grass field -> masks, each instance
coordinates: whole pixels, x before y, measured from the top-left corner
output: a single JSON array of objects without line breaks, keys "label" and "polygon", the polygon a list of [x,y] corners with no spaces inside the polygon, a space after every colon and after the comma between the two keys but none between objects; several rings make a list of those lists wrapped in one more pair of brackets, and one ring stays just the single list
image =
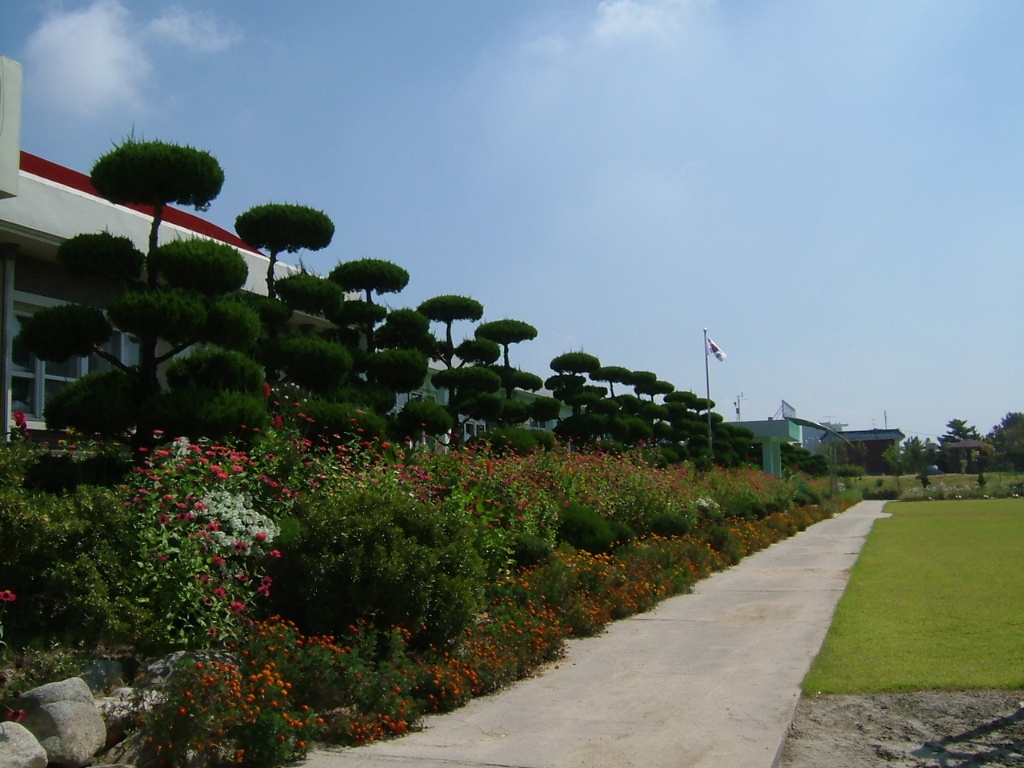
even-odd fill
[{"label": "grass field", "polygon": [[854,693],[935,689],[1024,688],[1024,498],[974,501],[899,502],[887,506],[893,517],[877,521],[856,564],[823,647],[804,683],[805,693]]}]

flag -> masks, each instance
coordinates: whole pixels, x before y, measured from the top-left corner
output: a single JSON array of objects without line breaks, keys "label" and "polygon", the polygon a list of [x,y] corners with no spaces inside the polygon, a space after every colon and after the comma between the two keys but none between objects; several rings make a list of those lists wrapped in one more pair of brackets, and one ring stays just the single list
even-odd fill
[{"label": "flag", "polygon": [[714,342],[709,338],[707,338],[708,347],[707,354],[713,354],[718,360],[723,361],[726,357],[726,353]]}]

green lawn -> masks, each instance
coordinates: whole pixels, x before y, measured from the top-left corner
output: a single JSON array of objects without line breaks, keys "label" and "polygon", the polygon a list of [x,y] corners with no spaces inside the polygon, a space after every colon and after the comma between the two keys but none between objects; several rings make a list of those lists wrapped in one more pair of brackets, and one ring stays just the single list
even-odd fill
[{"label": "green lawn", "polygon": [[822,649],[804,683],[805,692],[845,693],[935,689],[1024,688],[1024,498],[974,501],[899,502],[886,506],[894,517],[877,521],[851,574],[851,578]]}]

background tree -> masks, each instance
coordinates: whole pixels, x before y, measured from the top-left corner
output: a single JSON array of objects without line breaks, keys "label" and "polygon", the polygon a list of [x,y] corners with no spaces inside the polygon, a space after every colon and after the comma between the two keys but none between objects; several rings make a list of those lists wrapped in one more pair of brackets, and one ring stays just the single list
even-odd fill
[{"label": "background tree", "polygon": [[993,445],[995,465],[1000,469],[1010,471],[1024,471],[1024,413],[1018,412],[1008,412],[999,423],[993,427],[986,439]]}]

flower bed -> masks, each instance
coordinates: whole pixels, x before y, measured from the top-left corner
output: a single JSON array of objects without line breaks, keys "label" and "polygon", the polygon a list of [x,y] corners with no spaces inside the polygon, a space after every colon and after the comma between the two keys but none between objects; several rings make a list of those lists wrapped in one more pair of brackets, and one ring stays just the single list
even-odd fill
[{"label": "flower bed", "polygon": [[81,486],[57,494],[30,490],[15,482],[33,456],[21,446],[0,458],[0,543],[10,555],[0,567],[0,585],[20,598],[4,614],[8,658],[33,645],[127,646],[136,654],[217,649],[228,655],[209,662],[186,656],[165,692],[169,699],[141,722],[154,758],[172,764],[202,751],[210,761],[273,766],[304,753],[314,738],[355,745],[403,733],[424,713],[445,711],[507,685],[561,654],[566,638],[597,634],[608,622],[650,609],[661,599],[687,591],[695,581],[830,514],[822,506],[794,504],[817,496],[802,478],[777,479],[751,469],[697,471],[688,467],[657,468],[642,451],[617,455],[547,451],[522,457],[485,451],[411,452],[389,443],[319,447],[285,429],[253,433],[244,446],[167,443],[116,489]]}]

